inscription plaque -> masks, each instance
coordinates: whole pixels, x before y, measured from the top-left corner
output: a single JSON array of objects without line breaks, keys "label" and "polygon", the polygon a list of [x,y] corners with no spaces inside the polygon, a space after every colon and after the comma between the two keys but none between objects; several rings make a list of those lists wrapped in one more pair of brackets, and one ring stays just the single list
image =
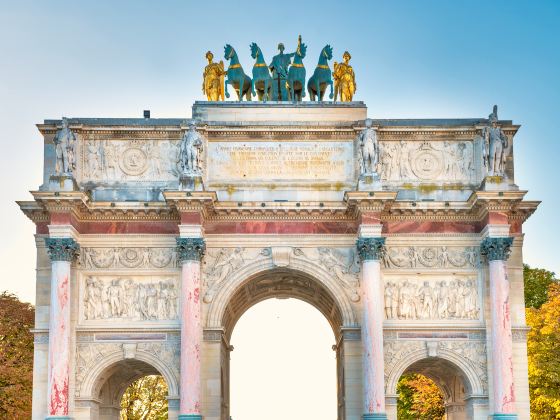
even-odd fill
[{"label": "inscription plaque", "polygon": [[213,183],[247,182],[251,183],[274,182],[315,182],[328,181],[333,183],[340,182],[351,182],[354,174],[354,163],[352,149],[352,142],[303,142],[294,141],[290,142],[208,142],[208,182]]}]

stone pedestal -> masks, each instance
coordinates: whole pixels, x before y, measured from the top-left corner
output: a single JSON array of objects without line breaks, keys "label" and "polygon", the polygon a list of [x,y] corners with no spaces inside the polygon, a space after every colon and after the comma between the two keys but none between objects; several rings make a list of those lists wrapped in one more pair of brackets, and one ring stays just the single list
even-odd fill
[{"label": "stone pedestal", "polygon": [[185,191],[204,191],[202,176],[198,175],[188,175],[184,174],[179,177],[179,184],[180,190]]},{"label": "stone pedestal", "polygon": [[181,288],[181,345],[180,368],[180,420],[201,420],[201,357],[200,352],[202,341],[202,332],[200,298],[200,261],[203,255],[205,247],[203,238],[177,238],[177,252],[182,265]]},{"label": "stone pedestal", "polygon": [[386,419],[385,406],[385,391],[383,341],[383,309],[384,305],[383,298],[383,285],[381,277],[380,260],[383,250],[385,239],[378,237],[359,238],[357,243],[358,251],[362,260],[362,283],[363,305],[362,336],[363,351],[364,405],[363,420]]},{"label": "stone pedestal", "polygon": [[506,270],[505,262],[509,256],[511,246],[513,241],[513,237],[486,237],[481,245],[481,254],[486,256],[489,266],[490,294],[491,319],[492,367],[493,387],[494,419],[516,419],[515,408],[515,399],[513,369],[513,359],[511,321],[509,302],[509,282]]},{"label": "stone pedestal", "polygon": [[48,187],[50,191],[78,191],[79,188],[75,180],[72,175],[52,175],[49,179]]},{"label": "stone pedestal", "polygon": [[79,245],[71,238],[46,238],[46,245],[52,262],[51,271],[51,285],[49,323],[48,379],[47,392],[47,419],[70,419],[69,415],[70,345],[70,336],[71,328],[70,324],[71,272],[71,263],[79,251]]},{"label": "stone pedestal", "polygon": [[380,178],[378,174],[365,174],[360,176],[358,183],[358,191],[382,191],[382,184]]},{"label": "stone pedestal", "polygon": [[483,180],[480,186],[480,190],[485,191],[496,191],[513,190],[517,190],[518,188],[514,183],[507,178],[503,176],[486,176]]}]

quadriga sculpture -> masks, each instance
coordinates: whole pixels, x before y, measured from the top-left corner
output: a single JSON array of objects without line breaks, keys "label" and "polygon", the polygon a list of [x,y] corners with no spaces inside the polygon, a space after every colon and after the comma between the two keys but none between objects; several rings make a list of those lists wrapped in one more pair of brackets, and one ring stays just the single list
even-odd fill
[{"label": "quadriga sculpture", "polygon": [[[265,61],[261,50],[255,42],[250,45],[252,59],[253,58],[256,60],[252,70],[252,77],[253,75],[251,90],[253,97],[257,94],[260,101],[266,101],[271,99],[272,82],[272,78],[270,74],[269,69]],[[257,92],[255,94],[255,87]]]},{"label": "quadriga sculpture", "polygon": [[225,94],[226,98],[230,97],[228,90],[228,84],[232,86],[237,92],[239,101],[242,101],[244,95],[249,102],[251,99],[251,86],[252,80],[244,72],[239,60],[236,52],[232,46],[228,44],[224,48],[224,58],[229,61],[229,66],[227,72],[227,79],[225,82]]},{"label": "quadriga sculpture", "polygon": [[294,56],[293,62],[289,68],[287,81],[291,100],[294,101],[301,101],[305,96],[305,85],[306,71],[303,63],[303,59],[306,55],[306,44],[301,43],[301,34],[298,39],[298,47]]},{"label": "quadriga sculpture", "polygon": [[326,45],[322,50],[320,54],[317,66],[312,76],[309,80],[307,86],[311,101],[315,101],[316,96],[320,102],[322,101],[326,90],[327,84],[330,85],[330,93],[329,98],[333,99],[333,87],[332,74],[328,64],[328,61],[332,59],[332,48],[330,45]]}]

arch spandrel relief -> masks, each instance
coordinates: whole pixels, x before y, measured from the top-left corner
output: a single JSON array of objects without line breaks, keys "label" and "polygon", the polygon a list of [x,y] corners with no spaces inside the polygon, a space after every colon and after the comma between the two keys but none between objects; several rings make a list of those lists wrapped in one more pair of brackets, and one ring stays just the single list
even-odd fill
[{"label": "arch spandrel relief", "polygon": [[395,395],[397,391],[397,384],[402,374],[413,364],[425,360],[432,360],[434,365],[438,365],[438,360],[450,362],[464,378],[467,393],[473,396],[482,396],[487,394],[488,390],[487,359],[487,352],[486,343],[481,340],[435,340],[431,341],[419,340],[385,340],[384,345],[385,377],[387,395]]},{"label": "arch spandrel relief", "polygon": [[[357,325],[354,306],[359,300],[359,268],[356,264],[355,250],[348,248],[311,247],[307,248],[286,246],[278,247],[245,248],[236,247],[222,248],[209,248],[203,261],[202,280],[205,289],[203,301],[209,306],[206,320],[208,327],[221,327],[223,314],[230,300],[243,284],[256,276],[279,269],[294,270],[296,279],[298,271],[319,283],[332,297],[340,308],[343,325],[353,326]],[[262,288],[271,284],[261,283]]]},{"label": "arch spandrel relief", "polygon": [[174,342],[160,341],[162,342],[143,342],[111,343],[107,342],[85,343],[78,344],[76,348],[76,377],[75,393],[76,397],[89,398],[96,398],[107,377],[106,373],[113,367],[126,360],[139,360],[152,366],[154,370],[163,375],[169,387],[169,395],[177,395],[179,378],[179,356],[180,352],[178,344]]},{"label": "arch spandrel relief", "polygon": [[[353,249],[345,248],[318,247],[314,248],[281,247],[288,254],[284,256],[277,252],[278,248],[246,248],[236,247],[230,248],[209,249],[204,259],[203,276],[203,281],[206,291],[203,299],[205,303],[211,303],[218,291],[224,284],[230,275],[252,262],[259,260],[271,262],[271,266],[289,266],[291,257],[298,257],[306,260],[326,270],[332,274],[338,283],[342,286],[353,302],[358,302],[360,298],[359,293],[359,277],[360,267],[357,254]],[[285,263],[278,261],[285,258]]]}]

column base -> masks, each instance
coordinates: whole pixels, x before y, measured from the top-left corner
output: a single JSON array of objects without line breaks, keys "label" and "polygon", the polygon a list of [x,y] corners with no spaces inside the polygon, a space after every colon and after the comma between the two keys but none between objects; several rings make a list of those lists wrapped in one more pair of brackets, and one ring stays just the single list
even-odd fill
[{"label": "column base", "polygon": [[363,414],[362,419],[363,420],[387,420],[387,414],[385,413],[371,413],[369,414]]},{"label": "column base", "polygon": [[44,419],[47,420],[72,420],[72,417],[66,416],[48,416]]},{"label": "column base", "polygon": [[518,418],[517,414],[509,413],[497,413],[492,415],[492,419],[495,420],[518,420]]},{"label": "column base", "polygon": [[178,416],[178,420],[202,420],[202,415],[198,414],[181,414]]}]

